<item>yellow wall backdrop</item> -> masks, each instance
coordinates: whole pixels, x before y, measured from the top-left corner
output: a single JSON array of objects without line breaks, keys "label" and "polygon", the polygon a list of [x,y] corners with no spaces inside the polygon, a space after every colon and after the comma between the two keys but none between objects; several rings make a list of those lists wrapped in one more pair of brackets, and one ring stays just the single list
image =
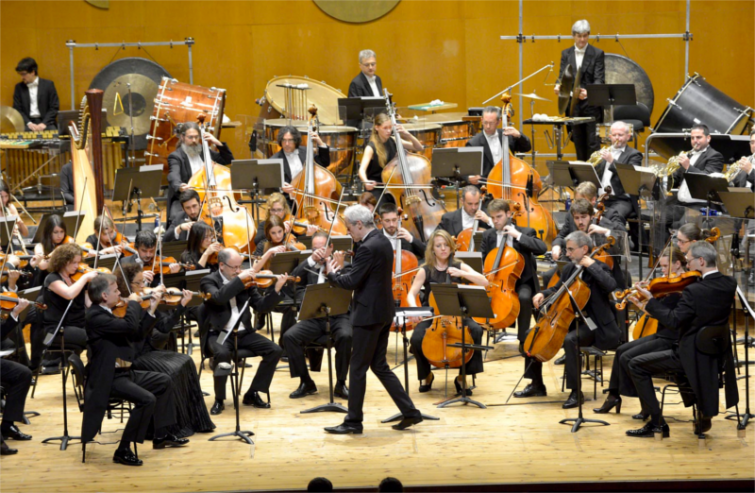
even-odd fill
[{"label": "yellow wall backdrop", "polygon": [[[55,80],[63,109],[71,108],[67,39],[88,43],[182,40],[188,36],[194,37],[194,84],[227,88],[228,94],[226,114],[234,120],[238,115],[259,115],[259,108],[253,101],[263,95],[267,81],[275,75],[306,75],[347,92],[350,80],[358,73],[357,53],[367,47],[378,53],[378,73],[401,106],[438,99],[458,103],[461,110],[481,102],[518,78],[518,43],[498,40],[498,36],[518,34],[518,1],[427,1],[403,0],[384,17],[366,24],[346,24],[327,15],[311,1],[110,1],[110,10],[101,10],[81,1],[0,1],[1,60],[0,103],[10,105],[17,76],[14,70],[17,61],[28,55],[37,59],[42,77]],[[718,88],[745,105],[753,106],[755,89],[753,17],[755,13],[755,1],[692,1],[690,72],[699,72]],[[593,35],[679,33],[685,30],[685,1],[524,1],[524,34],[569,34],[573,22],[584,17],[591,22]],[[602,40],[595,45],[608,52],[629,56],[647,70],[655,90],[654,125],[672,95],[683,85],[684,43],[679,39],[662,40]],[[77,101],[100,69],[114,59],[129,56],[152,57],[179,80],[188,82],[187,49],[180,46],[118,51],[113,48],[75,50]],[[570,46],[572,40],[525,42],[525,75],[552,61],[558,63],[560,51]],[[552,88],[544,86],[542,77],[526,82],[523,90],[553,97]],[[537,102],[535,112],[556,114],[555,97],[553,103]],[[537,150],[545,151],[541,130]],[[551,74],[547,82],[553,83],[556,74]]]}]

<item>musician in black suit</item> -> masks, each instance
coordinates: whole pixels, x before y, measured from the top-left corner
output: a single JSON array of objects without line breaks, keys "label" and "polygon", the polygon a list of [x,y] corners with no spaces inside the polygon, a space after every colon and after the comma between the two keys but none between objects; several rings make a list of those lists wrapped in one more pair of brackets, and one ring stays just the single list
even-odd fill
[{"label": "musician in black suit", "polygon": [[353,331],[349,401],[349,411],[343,423],[337,426],[324,428],[327,432],[338,434],[362,434],[363,405],[366,388],[366,372],[370,367],[401,411],[404,419],[392,428],[402,430],[422,421],[421,413],[417,410],[396,376],[391,370],[385,358],[391,326],[395,313],[392,286],[393,249],[389,240],[375,229],[373,213],[362,205],[353,205],[345,210],[344,215],[347,228],[355,243],[355,253],[351,266],[343,269],[333,260],[326,264],[327,278],[335,285],[345,289],[354,290],[351,312]]},{"label": "musician in black suit", "polygon": [[379,214],[382,226],[382,232],[391,241],[395,252],[396,242],[400,241],[402,251],[407,251],[413,253],[419,261],[424,258],[426,247],[426,243],[415,237],[406,229],[399,226],[400,220],[397,206],[393,203],[383,203],[379,209]]},{"label": "musician in black suit", "polygon": [[16,71],[23,80],[15,85],[13,100],[13,108],[20,112],[27,128],[34,132],[41,132],[45,130],[56,130],[56,120],[59,109],[59,101],[53,80],[41,79],[38,75],[38,66],[35,60],[27,57],[21,60],[16,67]]},{"label": "musician in black suit", "polygon": [[709,128],[703,124],[695,124],[690,131],[690,137],[693,148],[690,153],[682,154],[679,160],[680,167],[673,175],[676,186],[680,186],[685,174],[689,173],[702,174],[722,173],[724,165],[724,159],[722,154],[714,150],[710,145],[711,138]]},{"label": "musician in black suit", "polygon": [[101,274],[89,281],[88,292],[92,304],[86,314],[86,328],[91,359],[86,367],[85,399],[82,426],[82,444],[92,441],[99,431],[111,397],[124,399],[136,405],[131,410],[118,448],[113,457],[114,462],[132,466],[143,465],[130,449],[130,443],[142,443],[151,420],[154,419],[154,433],[153,448],[184,445],[190,441],[184,438],[180,439],[166,431],[168,427],[176,423],[175,406],[171,381],[168,375],[155,372],[131,370],[131,364],[138,356],[133,345],[134,340],[143,339],[151,330],[156,321],[154,315],[159,299],[153,298],[146,313],[139,304],[141,298],[135,294],[130,295],[125,316],[119,319],[111,311],[121,299],[115,275]]},{"label": "musician in black suit", "polygon": [[[580,88],[575,88],[573,96],[579,100],[572,115],[568,109],[566,115],[574,117],[594,117],[596,122],[577,125],[572,125],[572,140],[575,146],[578,160],[587,161],[592,153],[600,149],[600,143],[596,133],[596,123],[602,121],[602,108],[589,105],[586,87],[592,84],[605,84],[605,57],[603,51],[589,44],[590,25],[587,20],[579,20],[571,27],[575,45],[562,51],[559,76],[555,88],[555,94],[559,94],[560,86],[566,67],[570,64],[581,74],[580,83]],[[577,76],[575,71],[575,82]]]},{"label": "musician in black suit", "polygon": [[473,185],[480,186],[481,179],[486,179],[493,168],[503,158],[503,135],[507,136],[509,148],[513,153],[523,153],[531,150],[531,144],[527,136],[523,135],[514,127],[509,125],[506,129],[498,129],[502,121],[500,107],[490,106],[483,109],[482,120],[483,131],[476,135],[466,143],[466,147],[483,147],[483,164],[482,175],[467,176],[465,181]]},{"label": "musician in black suit", "polygon": [[755,130],[753,130],[750,135],[750,145],[751,155],[742,157],[739,162],[741,169],[737,174],[733,176],[730,185],[736,187],[745,187],[749,188],[753,191],[755,191],[755,167],[753,164],[755,161]]},{"label": "musician in black suit", "polygon": [[[169,172],[167,179],[169,184],[167,199],[168,203],[167,216],[169,218],[181,213],[181,207],[177,198],[180,193],[189,189],[189,182],[192,176],[204,166],[203,144],[200,140],[200,128],[196,122],[185,122],[178,127],[180,144],[177,149],[168,156]],[[234,158],[233,154],[226,144],[221,142],[210,133],[206,131],[205,136],[208,144],[216,146],[217,152],[210,149],[210,157],[213,162],[225,165],[230,165]]]},{"label": "musician in black suit", "polygon": [[359,63],[361,71],[352,81],[349,86],[348,95],[349,98],[362,97],[383,97],[383,88],[381,78],[375,74],[376,70],[376,55],[374,51],[370,50],[362,50],[359,54]]},{"label": "musician in black suit", "polygon": [[238,349],[246,349],[263,358],[249,389],[243,397],[243,404],[261,408],[270,408],[270,404],[261,399],[259,392],[267,393],[282,352],[280,346],[253,331],[250,310],[238,313],[249,300],[249,307],[261,312],[268,312],[284,297],[280,292],[286,281],[285,276],[280,276],[273,289],[263,296],[256,287],[246,288],[245,283],[253,279],[256,273],[255,269],[240,270],[243,259],[235,250],[227,248],[218,253],[219,269],[200,280],[200,290],[210,297],[203,304],[204,314],[200,316],[200,332],[202,343],[214,357],[216,366],[214,380],[215,402],[211,409],[211,414],[218,415],[224,410],[227,377],[234,350],[234,337],[230,332],[240,317],[241,322],[238,326]]},{"label": "musician in black suit", "polygon": [[[160,283],[160,275],[155,273],[151,266],[159,266],[160,260],[157,256],[157,238],[154,232],[150,230],[142,230],[137,233],[134,242],[134,248],[137,254],[126,257],[121,260],[123,265],[127,265],[135,263],[147,268],[144,271],[144,279],[147,284],[152,287],[157,287]],[[169,267],[171,273],[178,273],[182,268],[179,263],[170,263],[162,267]]]},{"label": "musician in black suit", "polygon": [[438,229],[443,229],[456,238],[463,230],[471,228],[476,220],[478,221],[478,228],[485,229],[492,227],[493,222],[490,218],[482,209],[482,198],[480,190],[473,185],[468,185],[461,190],[462,200],[462,208],[443,214]]},{"label": "musician in black suit", "polygon": [[[588,254],[593,250],[593,240],[583,231],[575,231],[566,238],[566,251],[572,263],[564,267],[560,281],[552,288],[547,289],[533,297],[533,304],[537,310],[545,299],[558,291],[563,285],[565,279],[569,279],[575,272],[578,267],[582,267],[581,278],[590,290],[590,296],[583,312],[596,326],[596,330],[591,330],[582,318],[574,320],[578,325],[566,335],[563,345],[565,354],[566,376],[566,387],[573,390],[562,408],[567,409],[577,407],[584,397],[576,391],[580,377],[579,358],[579,346],[594,345],[601,349],[611,349],[617,347],[621,336],[610,297],[611,293],[616,290],[617,284],[608,266],[602,262],[590,258]],[[532,359],[531,370],[536,376],[530,384],[538,390],[537,394],[533,391],[527,392],[527,388],[521,393],[515,393],[516,398],[530,395],[545,395],[545,387],[542,382],[542,364]],[[524,351],[530,350],[525,344]]]},{"label": "musician in black suit", "polygon": [[[279,131],[277,139],[278,144],[282,149],[271,157],[271,159],[283,159],[284,185],[280,188],[284,193],[291,194],[296,190],[290,184],[302,171],[306,163],[306,147],[301,147],[302,137],[298,129],[292,126],[285,126]],[[310,136],[313,144],[317,146],[317,150],[314,154],[314,161],[321,166],[327,168],[330,163],[330,149],[322,140],[316,132],[312,132]]]},{"label": "musician in black suit", "polygon": [[697,351],[696,342],[698,332],[705,327],[727,325],[737,286],[735,279],[720,273],[716,265],[717,252],[714,246],[705,242],[697,242],[692,245],[686,255],[688,269],[702,273],[701,280],[688,286],[683,290],[681,299],[675,308],[669,308],[656,299],[645,289],[637,288],[646,301],[640,301],[635,296],[629,299],[664,325],[680,332],[679,347],[635,357],[629,364],[629,370],[644,410],[649,411],[651,419],[643,428],[627,431],[627,436],[644,437],[653,436],[654,432],[662,432],[664,437],[669,436],[669,427],[663,418],[652,380],[652,375],[683,371],[695,395],[681,392],[686,407],[697,404],[697,433],[703,433],[711,428],[711,417],[719,414],[719,366],[725,367],[726,409],[738,403],[738,393],[731,348],[727,353],[723,361]]},{"label": "musician in black suit", "polygon": [[198,221],[201,211],[201,203],[199,195],[196,190],[187,190],[180,193],[178,200],[181,206],[181,211],[170,218],[162,241],[164,242],[179,241],[188,241],[189,232],[193,224]]},{"label": "musician in black suit", "polygon": [[64,198],[67,210],[74,210],[74,191],[72,161],[70,161],[61,167],[60,175],[61,191]]},{"label": "musician in black suit", "polygon": [[[0,361],[0,383],[7,394],[0,430],[2,434],[0,449],[0,455],[11,455],[17,453],[17,449],[11,449],[4,440],[11,439],[22,441],[31,440],[31,436],[20,431],[14,422],[23,422],[25,402],[32,379],[32,373],[28,366],[3,358]],[[28,307],[29,301],[21,297],[18,303],[8,315],[7,319],[0,324],[1,331],[0,340],[5,340],[17,327],[20,314]]]},{"label": "musician in black suit", "polygon": [[642,153],[627,145],[631,135],[629,125],[622,121],[616,121],[611,125],[610,134],[612,144],[610,148],[601,150],[601,158],[595,167],[596,172],[601,181],[601,187],[598,193],[601,196],[607,192],[607,187],[611,186],[611,192],[605,203],[605,210],[609,216],[618,218],[620,224],[623,225],[631,214],[639,212],[638,207],[638,199],[637,195],[631,196],[625,192],[617,172],[615,164],[629,164],[636,166],[642,166]]}]

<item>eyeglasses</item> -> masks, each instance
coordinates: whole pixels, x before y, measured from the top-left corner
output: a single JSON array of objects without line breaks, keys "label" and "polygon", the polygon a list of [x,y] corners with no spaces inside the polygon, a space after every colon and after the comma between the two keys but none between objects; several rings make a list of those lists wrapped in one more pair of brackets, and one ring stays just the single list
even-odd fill
[{"label": "eyeglasses", "polygon": [[223,264],[232,271],[239,271],[241,267],[241,264],[239,264],[235,266],[233,266],[229,264]]},{"label": "eyeglasses", "polygon": [[677,239],[677,243],[687,244],[692,242],[690,241],[692,240],[686,240],[678,238]]}]

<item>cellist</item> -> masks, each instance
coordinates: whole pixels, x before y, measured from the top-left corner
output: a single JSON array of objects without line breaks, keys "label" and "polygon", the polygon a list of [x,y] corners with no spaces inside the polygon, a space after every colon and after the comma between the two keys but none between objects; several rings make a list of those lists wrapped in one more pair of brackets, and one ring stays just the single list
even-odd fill
[{"label": "cellist", "polygon": [[476,221],[479,229],[488,229],[492,227],[493,223],[489,216],[485,213],[482,207],[482,202],[483,198],[479,189],[474,186],[470,185],[461,189],[460,194],[461,194],[462,208],[449,212],[443,214],[439,227],[447,232],[453,237],[457,237],[463,230],[472,228]]},{"label": "cellist", "polygon": [[401,242],[401,249],[412,253],[419,259],[423,259],[425,254],[426,244],[419,239],[415,237],[406,229],[400,226],[399,212],[397,206],[392,203],[383,203],[379,209],[379,214],[382,226],[382,233],[392,242],[395,252],[397,240]]},{"label": "cellist", "polygon": [[[424,293],[421,301],[423,306],[429,306],[429,299],[431,291],[431,283],[453,283],[470,282],[476,285],[486,287],[489,281],[481,274],[476,272],[468,265],[460,261],[454,260],[455,248],[455,243],[450,235],[446,231],[436,230],[430,236],[425,254],[425,262],[418,271],[408,295],[409,306],[416,306],[416,298],[420,292],[420,288],[424,287]],[[423,353],[422,345],[427,329],[432,325],[433,320],[418,322],[412,334],[410,350],[415,356],[417,364],[417,374],[420,381],[419,392],[423,393],[431,390],[434,377],[431,371],[430,363]],[[466,365],[466,375],[472,375],[483,372],[483,359],[480,351],[474,351],[472,358]],[[483,329],[471,318],[466,317],[462,323],[469,328],[474,344],[481,344]],[[457,393],[462,393],[461,373],[454,381]],[[473,394],[467,385],[467,395]]]},{"label": "cellist", "polygon": [[[579,357],[579,347],[593,345],[601,349],[611,349],[619,346],[620,332],[609,296],[618,287],[608,266],[602,262],[588,257],[594,246],[591,237],[581,231],[575,231],[566,237],[566,253],[572,263],[564,267],[561,278],[555,286],[535,295],[532,300],[535,308],[539,308],[545,298],[557,292],[563,284],[563,280],[571,277],[578,265],[583,265],[582,280],[590,290],[590,297],[582,313],[591,319],[596,328],[593,332],[581,317],[575,320],[579,325],[565,336],[563,345],[566,358],[566,387],[573,390],[562,408],[567,409],[578,407],[580,400],[584,402],[584,395],[577,395],[576,390],[580,376]],[[547,395],[542,379],[542,363],[531,359],[532,382],[522,391],[514,393],[515,397],[527,397],[537,395]]]}]

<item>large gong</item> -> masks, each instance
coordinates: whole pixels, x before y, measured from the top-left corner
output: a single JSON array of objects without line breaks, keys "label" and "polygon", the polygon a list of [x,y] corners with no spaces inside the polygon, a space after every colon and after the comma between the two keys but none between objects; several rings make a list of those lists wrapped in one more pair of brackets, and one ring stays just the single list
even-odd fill
[{"label": "large gong", "polygon": [[634,84],[637,98],[637,102],[644,103],[648,108],[651,115],[654,103],[654,94],[652,84],[647,74],[641,66],[629,58],[618,54],[605,53],[605,72],[606,84]]},{"label": "large gong", "polygon": [[[118,60],[104,67],[95,77],[90,85],[90,89],[95,87],[104,91],[103,107],[107,112],[107,122],[109,126],[124,127],[130,136],[131,130],[131,115],[133,118],[135,149],[139,150],[146,149],[146,137],[150,130],[150,119],[160,83],[163,77],[170,77],[169,73],[160,65],[147,59],[135,57],[131,57]],[[131,95],[129,97],[129,83]]]}]

